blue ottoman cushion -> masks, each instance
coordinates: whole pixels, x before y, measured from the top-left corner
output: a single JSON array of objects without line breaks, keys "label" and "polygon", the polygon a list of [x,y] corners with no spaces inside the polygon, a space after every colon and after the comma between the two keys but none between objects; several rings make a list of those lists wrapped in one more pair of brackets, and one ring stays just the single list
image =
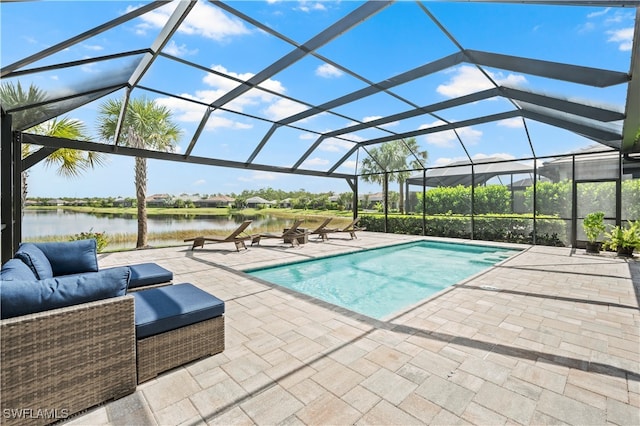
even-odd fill
[{"label": "blue ottoman cushion", "polygon": [[143,263],[141,264],[130,265],[131,275],[129,286],[130,289],[139,287],[167,282],[173,280],[173,273],[170,271],[154,263]]},{"label": "blue ottoman cushion", "polygon": [[189,283],[183,283],[174,285],[143,290],[130,293],[134,296],[136,337],[140,339],[176,329],[223,315],[225,310],[225,305],[223,301]]}]

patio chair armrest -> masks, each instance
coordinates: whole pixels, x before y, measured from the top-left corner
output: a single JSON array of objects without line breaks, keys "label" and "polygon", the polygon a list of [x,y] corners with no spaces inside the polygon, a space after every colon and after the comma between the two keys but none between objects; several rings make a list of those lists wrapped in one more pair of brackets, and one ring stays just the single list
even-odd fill
[{"label": "patio chair armrest", "polygon": [[[128,295],[0,320],[0,356],[2,360],[0,404],[5,412],[13,415],[3,419],[4,424],[46,424],[110,400],[119,398],[135,391],[136,383],[134,303],[132,295]],[[36,419],[29,417],[43,410],[46,415]]]}]

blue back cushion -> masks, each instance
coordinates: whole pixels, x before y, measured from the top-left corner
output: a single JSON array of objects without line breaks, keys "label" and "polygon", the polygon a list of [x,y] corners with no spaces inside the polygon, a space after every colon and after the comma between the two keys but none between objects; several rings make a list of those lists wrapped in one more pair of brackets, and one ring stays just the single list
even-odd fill
[{"label": "blue back cushion", "polygon": [[96,239],[85,239],[76,241],[60,242],[34,243],[42,251],[49,261],[53,272],[53,276],[67,275],[76,273],[93,272],[98,271],[97,250]]},{"label": "blue back cushion", "polygon": [[31,281],[0,281],[0,319],[8,318],[104,299],[125,295],[128,284],[130,273],[129,267],[118,267],[107,270],[75,276],[70,276]]},{"label": "blue back cushion", "polygon": [[37,278],[32,270],[22,261],[19,259],[15,258],[7,261],[2,267],[0,271],[0,281],[32,280],[36,280]]},{"label": "blue back cushion", "polygon": [[38,279],[45,279],[53,277],[53,272],[51,264],[45,254],[33,243],[22,243],[14,256],[22,261],[31,269]]}]

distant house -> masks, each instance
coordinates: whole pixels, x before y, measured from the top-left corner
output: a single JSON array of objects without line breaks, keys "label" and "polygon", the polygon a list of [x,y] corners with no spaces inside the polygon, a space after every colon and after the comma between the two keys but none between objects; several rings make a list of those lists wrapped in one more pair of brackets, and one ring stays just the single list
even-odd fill
[{"label": "distant house", "polygon": [[65,201],[60,199],[49,199],[51,200],[47,200],[45,204],[49,206],[61,206],[65,205]]},{"label": "distant house", "polygon": [[291,198],[287,198],[285,199],[284,199],[279,202],[279,206],[283,208],[291,208],[292,206],[292,200]]},{"label": "distant house", "polygon": [[192,201],[196,207],[230,207],[235,203],[235,199],[227,196],[222,195],[220,196],[212,196],[205,199],[200,199]]},{"label": "distant house", "polygon": [[147,207],[166,207],[171,206],[173,202],[172,197],[168,194],[154,194],[146,198],[146,203]]},{"label": "distant house", "polygon": [[255,196],[257,197],[252,197],[246,200],[246,206],[249,208],[257,208],[263,206],[268,206],[274,203],[270,201],[260,197]]},{"label": "distant house", "polygon": [[133,205],[132,199],[126,199],[122,197],[119,197],[114,200],[113,205],[115,207],[132,207]]},{"label": "distant house", "polygon": [[[377,203],[383,204],[385,200],[384,193],[379,192],[377,193],[363,194],[358,197],[361,204],[364,209],[371,209],[375,207]],[[389,208],[391,209],[398,208],[397,203],[393,203],[390,199],[389,202]],[[366,200],[366,205],[364,204]]]}]

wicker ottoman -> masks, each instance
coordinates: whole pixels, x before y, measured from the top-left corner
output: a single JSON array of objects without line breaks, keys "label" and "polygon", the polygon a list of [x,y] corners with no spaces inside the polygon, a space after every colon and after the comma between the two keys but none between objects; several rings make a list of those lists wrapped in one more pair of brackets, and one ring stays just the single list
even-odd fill
[{"label": "wicker ottoman", "polygon": [[224,337],[224,310],[225,306],[223,301],[189,283],[142,290],[131,293],[135,300],[136,347],[137,371],[138,383],[142,383],[155,377],[162,372],[175,368],[195,360],[222,352],[225,346]]}]

